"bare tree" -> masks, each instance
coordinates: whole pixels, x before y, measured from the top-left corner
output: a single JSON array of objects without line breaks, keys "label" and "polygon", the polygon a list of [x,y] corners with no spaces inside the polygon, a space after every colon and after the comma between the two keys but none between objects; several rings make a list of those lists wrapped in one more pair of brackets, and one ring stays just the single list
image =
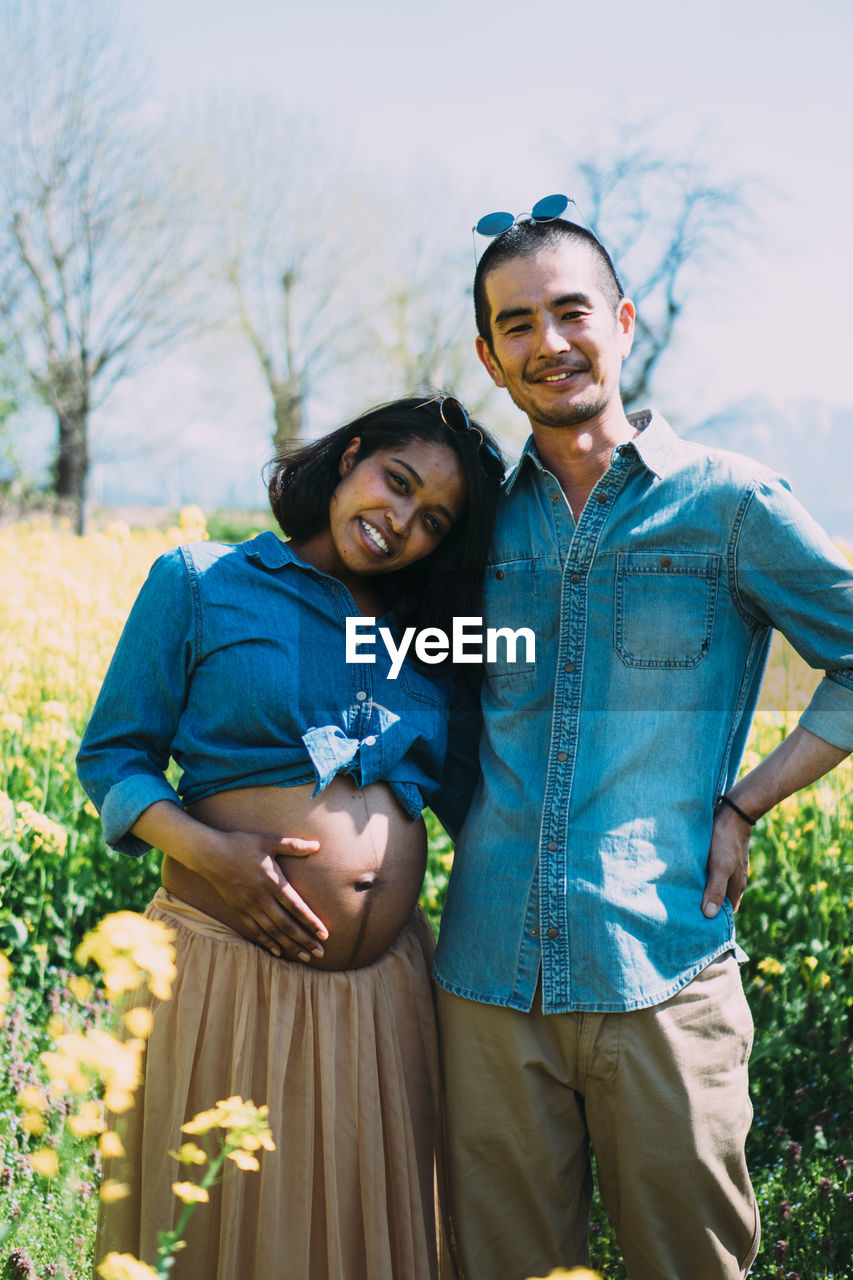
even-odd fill
[{"label": "bare tree", "polygon": [[36,394],[56,415],[57,441],[52,480],[58,498],[71,500],[82,532],[90,463],[90,415],[117,382],[174,342],[187,324],[184,283],[188,273],[178,198],[158,159],[164,152],[140,119],[141,87],[137,70],[111,29],[109,9],[91,0],[72,8],[56,0],[31,0],[5,6],[0,34],[3,104],[0,113],[0,314],[8,326],[14,348]]},{"label": "bare tree", "polygon": [[609,158],[586,158],[576,165],[581,188],[577,204],[613,257],[629,296],[638,304],[634,346],[623,375],[621,395],[629,408],[647,400],[659,362],[672,341],[689,298],[701,284],[707,289],[709,264],[725,256],[745,234],[748,221],[747,188],[743,181],[719,182],[698,161],[671,157],[626,138]]},{"label": "bare tree", "polygon": [[226,306],[253,350],[271,398],[276,453],[308,433],[309,402],[318,385],[334,380],[364,348],[358,317],[364,300],[354,283],[356,274],[368,279],[366,223],[358,184],[348,169],[345,153],[309,119],[283,113],[279,104],[266,98],[229,98],[213,103],[198,132],[211,186],[211,202],[217,213],[210,257],[227,288]]}]

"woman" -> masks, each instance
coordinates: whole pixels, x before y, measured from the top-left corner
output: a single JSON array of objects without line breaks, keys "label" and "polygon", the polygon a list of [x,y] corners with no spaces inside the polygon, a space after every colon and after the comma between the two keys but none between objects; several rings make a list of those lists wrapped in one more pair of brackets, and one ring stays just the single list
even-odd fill
[{"label": "woman", "polygon": [[[178,1146],[182,1122],[234,1093],[268,1105],[277,1151],[262,1157],[260,1171],[229,1178],[194,1216],[174,1271],[177,1280],[432,1280],[439,1272],[434,1212],[434,1167],[441,1148],[436,1043],[429,969],[432,935],[416,904],[426,863],[422,805],[441,787],[450,821],[465,810],[448,785],[448,731],[457,699],[447,670],[406,660],[393,679],[386,645],[374,645],[372,663],[345,662],[345,618],[360,615],[392,628],[437,626],[449,633],[453,614],[474,614],[502,469],[498,451],[455,400],[441,397],[425,403],[410,399],[379,408],[276,464],[268,486],[273,510],[289,542],[266,533],[241,546],[199,544],[177,549],[156,562],[129,618],[83,740],[77,764],[82,782],[101,811],[107,841],[129,854],[163,850],[162,885],[147,913],[175,930],[179,976],[172,1000],[156,1007],[144,1083],[125,1138],[133,1196],[107,1210],[99,1230],[98,1257],[115,1248],[153,1261],[157,1235],[176,1214],[171,1182],[181,1175],[167,1150]],[[179,799],[163,775],[171,755],[182,769]],[[469,740],[463,782],[473,774]]]}]

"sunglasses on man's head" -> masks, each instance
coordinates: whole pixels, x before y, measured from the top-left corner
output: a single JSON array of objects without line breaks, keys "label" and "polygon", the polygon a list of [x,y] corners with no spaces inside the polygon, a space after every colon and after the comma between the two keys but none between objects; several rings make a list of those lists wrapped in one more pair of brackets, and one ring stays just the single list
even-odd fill
[{"label": "sunglasses on man's head", "polygon": [[458,435],[472,435],[477,442],[478,456],[482,473],[487,478],[493,480],[502,480],[504,476],[504,466],[500,456],[495,449],[485,438],[479,428],[471,424],[468,414],[460,402],[452,396],[439,395],[423,403],[419,408],[437,403],[442,421],[451,432]]},{"label": "sunglasses on man's head", "polygon": [[558,219],[564,214],[569,205],[573,205],[575,210],[592,234],[594,234],[572,198],[562,194],[554,194],[542,198],[535,203],[529,213],[522,213],[515,215],[506,211],[493,212],[482,216],[472,229],[474,244],[475,266],[478,260],[476,235],[492,238],[502,235],[524,218],[536,223],[544,223]]}]

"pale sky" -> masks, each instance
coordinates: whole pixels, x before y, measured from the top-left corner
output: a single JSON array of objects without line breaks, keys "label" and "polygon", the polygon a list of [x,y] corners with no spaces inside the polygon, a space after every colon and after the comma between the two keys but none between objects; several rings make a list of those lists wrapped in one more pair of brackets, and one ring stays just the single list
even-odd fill
[{"label": "pale sky", "polygon": [[[666,367],[671,406],[692,422],[746,395],[768,395],[782,406],[814,398],[853,409],[848,341],[852,276],[849,242],[853,185],[851,174],[849,71],[853,49],[853,6],[846,0],[645,0],[602,0],[535,7],[499,0],[436,0],[417,6],[401,0],[325,0],[320,4],[273,0],[113,0],[116,8],[151,67],[150,114],[178,114],[224,91],[268,94],[287,109],[305,112],[340,137],[354,162],[400,191],[434,179],[448,191],[446,238],[470,244],[470,225],[490,209],[526,210],[542,194],[566,191],[572,154],[608,147],[626,126],[642,126],[656,146],[705,161],[722,181],[751,177],[762,185],[754,199],[755,233],[733,271],[720,264],[722,286],[692,317]],[[192,377],[186,373],[179,396],[192,417]],[[429,207],[441,218],[441,192],[429,191]],[[265,414],[263,394],[257,387],[253,413]]]}]

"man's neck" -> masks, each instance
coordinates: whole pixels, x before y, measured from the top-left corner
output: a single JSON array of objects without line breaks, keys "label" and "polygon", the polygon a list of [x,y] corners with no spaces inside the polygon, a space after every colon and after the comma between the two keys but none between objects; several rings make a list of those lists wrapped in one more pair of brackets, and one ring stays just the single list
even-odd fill
[{"label": "man's neck", "polygon": [[538,456],[543,464],[558,480],[577,521],[594,486],[607,469],[614,449],[637,436],[637,429],[626,416],[620,405],[618,413],[608,415],[606,420],[600,417],[574,426],[557,428],[531,423]]}]

